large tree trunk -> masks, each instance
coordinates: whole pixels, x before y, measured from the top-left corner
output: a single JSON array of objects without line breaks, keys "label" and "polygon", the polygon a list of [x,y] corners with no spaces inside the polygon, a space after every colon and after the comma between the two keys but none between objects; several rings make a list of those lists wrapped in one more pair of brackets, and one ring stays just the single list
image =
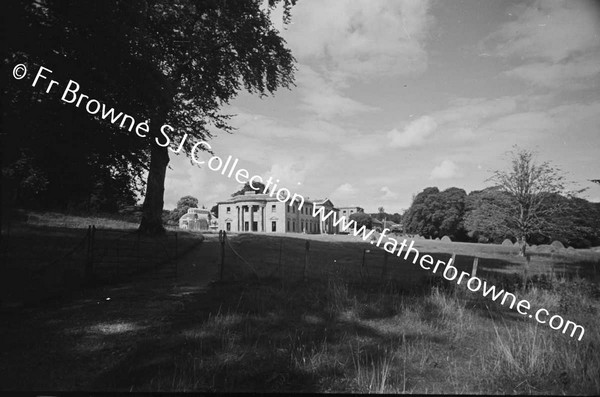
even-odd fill
[{"label": "large tree trunk", "polygon": [[162,221],[162,214],[164,203],[164,189],[166,170],[169,162],[168,147],[161,147],[152,142],[150,166],[147,181],[146,192],[143,205],[143,213],[139,231],[148,234],[162,234],[166,232]]}]

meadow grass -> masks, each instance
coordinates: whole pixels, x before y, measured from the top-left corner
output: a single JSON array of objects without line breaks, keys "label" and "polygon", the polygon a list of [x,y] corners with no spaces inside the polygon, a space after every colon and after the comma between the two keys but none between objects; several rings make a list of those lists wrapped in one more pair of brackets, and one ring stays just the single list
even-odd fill
[{"label": "meadow grass", "polygon": [[586,325],[586,336],[580,341],[527,319],[514,318],[502,307],[497,307],[465,290],[448,285],[424,284],[407,291],[392,282],[380,285],[349,283],[339,278],[281,285],[278,279],[260,283],[220,285],[220,307],[204,321],[190,322],[181,329],[186,345],[175,361],[160,370],[161,376],[152,376],[149,390],[274,391],[394,393],[506,393],[599,394],[600,358],[597,312],[599,299],[580,285],[586,280],[557,280],[556,290],[531,287],[516,291],[533,302],[542,302],[550,310],[561,310],[560,288],[580,287],[575,298],[585,303],[560,315]]},{"label": "meadow grass", "polygon": [[[286,278],[291,266],[284,255],[283,279],[248,280],[244,278],[215,284],[204,293],[182,304],[180,313],[162,316],[158,335],[136,336],[133,350],[102,373],[102,390],[165,391],[221,391],[340,392],[390,393],[600,394],[600,296],[597,279],[566,276],[536,276],[525,284],[521,275],[481,272],[488,281],[530,301],[534,309],[541,307],[585,327],[585,337],[578,341],[453,283],[440,278],[410,278],[402,272],[417,272],[410,267],[390,262],[404,279],[371,281],[344,278],[343,273],[313,273],[306,283]],[[346,244],[311,243],[312,268],[321,265],[316,261],[344,263],[361,253],[358,244],[350,254]],[[24,229],[23,245],[37,248],[21,252],[48,253],[50,245],[59,246],[49,238],[36,246],[34,240],[52,230],[29,224]],[[295,255],[302,254],[303,240],[296,246],[286,240],[284,248]],[[265,250],[265,239],[251,236],[247,244],[256,244],[256,250]],[[55,234],[71,235],[57,227],[50,215],[44,221],[54,225]],[[79,227],[87,227],[88,218],[69,220]],[[273,240],[273,253],[278,253],[278,240]],[[372,258],[366,263],[371,266],[377,258]],[[229,271],[239,271],[229,263]]]}]

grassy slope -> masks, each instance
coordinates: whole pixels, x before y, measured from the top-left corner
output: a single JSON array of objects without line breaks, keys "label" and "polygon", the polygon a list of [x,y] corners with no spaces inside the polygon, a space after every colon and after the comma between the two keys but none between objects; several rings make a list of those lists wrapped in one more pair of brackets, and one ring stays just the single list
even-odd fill
[{"label": "grassy slope", "polygon": [[[374,270],[371,282],[344,279],[360,267],[363,243],[327,235],[328,242],[312,241],[308,284],[296,280],[303,265],[304,240],[296,238],[285,238],[282,259],[283,280],[273,279],[258,282],[247,279],[248,265],[227,250],[225,275],[239,280],[214,285],[205,292],[194,287],[208,278],[195,276],[196,263],[215,277],[218,245],[212,237],[200,248],[187,257],[188,273],[182,274],[176,285],[139,283],[88,291],[80,298],[6,318],[1,329],[3,335],[0,374],[2,389],[117,390],[158,390],[411,392],[416,393],[600,393],[599,304],[596,288],[584,279],[558,280],[546,287],[517,291],[517,295],[585,326],[586,334],[581,343],[545,327],[463,289],[452,288],[446,280],[428,280],[412,263],[388,262],[398,281],[382,281],[376,265],[384,260],[381,252],[366,259]],[[278,270],[279,237],[241,236],[231,239],[232,246],[263,275]],[[480,267],[509,269],[510,255],[503,255],[493,260],[480,262]],[[449,251],[441,246],[439,257],[447,260]],[[463,266],[471,266],[468,257]],[[432,244],[425,251],[435,251]]]},{"label": "grassy slope", "polygon": [[174,263],[175,256],[184,253],[202,240],[202,234],[168,230],[165,236],[157,238],[146,236],[139,236],[136,232],[138,224],[99,216],[77,216],[51,213],[28,212],[21,215],[21,220],[3,228],[1,256],[2,262],[0,288],[0,301],[10,304],[32,303],[48,297],[62,294],[79,287],[84,281],[84,270],[87,260],[88,243],[87,234],[89,225],[96,225],[93,254],[94,278],[95,282],[115,282],[130,279],[133,275],[147,270],[163,263]]}]

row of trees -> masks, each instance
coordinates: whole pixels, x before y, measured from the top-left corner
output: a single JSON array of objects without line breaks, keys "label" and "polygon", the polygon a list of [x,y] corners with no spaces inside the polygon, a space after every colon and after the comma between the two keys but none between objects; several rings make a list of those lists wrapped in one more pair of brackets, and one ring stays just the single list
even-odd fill
[{"label": "row of trees", "polygon": [[481,191],[475,191],[468,194],[462,189],[454,187],[441,191],[436,187],[428,187],[414,197],[412,205],[404,215],[404,224],[406,232],[417,234],[430,238],[436,238],[446,235],[457,241],[500,242],[506,238],[519,241],[524,248],[526,243],[540,244],[558,240],[574,247],[587,247],[600,244],[600,203],[591,203],[575,196],[578,192],[568,191],[562,172],[548,162],[536,163],[532,152],[524,149],[513,150],[509,170],[494,172],[490,180],[494,185]]}]

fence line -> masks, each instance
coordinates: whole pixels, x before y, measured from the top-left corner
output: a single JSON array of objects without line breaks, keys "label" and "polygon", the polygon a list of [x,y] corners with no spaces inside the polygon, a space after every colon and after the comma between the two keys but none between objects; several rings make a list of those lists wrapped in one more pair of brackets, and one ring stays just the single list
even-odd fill
[{"label": "fence line", "polygon": [[[237,235],[232,241],[223,231],[223,247],[228,247],[233,254],[231,259],[227,254],[221,255],[221,280],[230,277],[237,278],[250,269],[253,275],[261,279],[276,277],[282,280],[306,280],[310,278],[330,277],[335,274],[349,280],[368,281],[402,280],[408,283],[439,275],[440,271],[436,273],[409,268],[419,267],[419,263],[412,264],[412,254],[407,261],[382,249],[368,244],[345,245],[343,250],[336,247],[337,242],[302,239],[291,239],[285,236],[277,236],[242,234]],[[509,267],[518,266],[525,284],[532,275],[531,257],[507,260],[500,258],[483,258],[476,254],[433,253],[420,250],[422,255],[426,253],[439,258],[446,263],[452,258],[452,265],[460,270],[481,278],[483,270],[485,277]],[[538,273],[557,273],[549,267],[545,270],[538,259],[537,266]],[[566,265],[563,264],[563,273],[566,273]],[[590,266],[590,272],[596,268]],[[238,266],[238,260],[242,266]]]},{"label": "fence line", "polygon": [[[122,231],[96,228],[94,224],[89,226],[70,246],[60,248],[67,251],[44,263],[26,259],[28,253],[27,248],[31,244],[32,236],[20,237],[11,236],[3,241],[3,252],[5,259],[2,268],[4,282],[0,299],[9,302],[32,302],[63,294],[69,291],[100,283],[125,280],[134,275],[154,271],[156,276],[167,278],[176,276],[179,250],[178,233],[157,237],[141,235],[138,231]],[[50,235],[45,240],[42,234],[41,241],[52,247],[55,240],[59,243],[65,241],[61,235]],[[48,251],[33,252],[48,255]],[[193,241],[188,248],[195,246]]]}]

